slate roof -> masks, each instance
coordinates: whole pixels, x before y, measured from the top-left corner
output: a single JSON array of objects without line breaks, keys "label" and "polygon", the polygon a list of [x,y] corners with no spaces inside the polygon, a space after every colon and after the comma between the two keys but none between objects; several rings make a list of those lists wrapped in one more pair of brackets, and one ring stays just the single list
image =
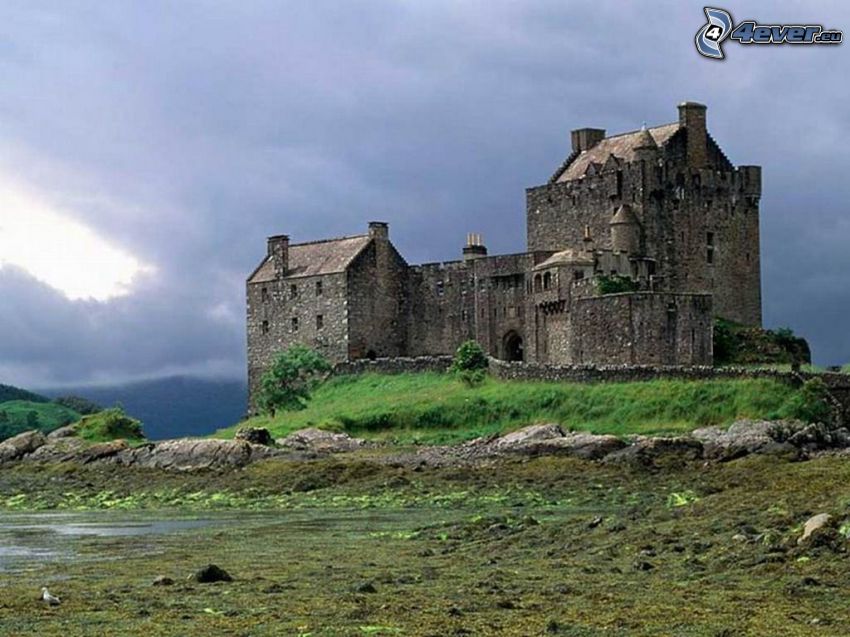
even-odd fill
[{"label": "slate roof", "polygon": [[560,265],[594,265],[595,261],[593,255],[585,251],[568,248],[568,249],[561,251],[555,253],[542,262],[533,267],[534,271]]},{"label": "slate roof", "polygon": [[611,155],[621,160],[633,161],[635,149],[646,145],[646,133],[649,133],[657,145],[661,147],[680,129],[678,121],[656,127],[629,132],[607,137],[591,148],[578,154],[574,157],[568,158],[566,165],[551,181],[560,182],[581,178],[592,163],[602,166]]},{"label": "slate roof", "polygon": [[[343,272],[369,243],[372,239],[367,234],[298,244],[289,244],[289,267],[285,278],[313,276]],[[269,282],[275,280],[273,263],[271,257],[266,257],[249,279],[249,283]]]}]

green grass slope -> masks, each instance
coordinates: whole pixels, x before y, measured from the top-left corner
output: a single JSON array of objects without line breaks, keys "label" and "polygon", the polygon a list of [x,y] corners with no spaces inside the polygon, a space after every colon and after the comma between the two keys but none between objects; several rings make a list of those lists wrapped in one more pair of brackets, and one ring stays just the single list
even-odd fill
[{"label": "green grass slope", "polygon": [[22,400],[13,400],[0,403],[0,441],[22,432],[34,429],[47,433],[61,426],[75,422],[80,419],[80,414],[64,406],[47,402],[37,402]]},{"label": "green grass slope", "polygon": [[[307,426],[317,426],[367,437],[392,439],[402,443],[440,443],[457,442],[538,422],[556,422],[571,429],[618,435],[676,433],[702,426],[728,424],[738,418],[771,418],[793,416],[795,390],[770,379],[747,379],[700,381],[665,381],[587,384],[502,381],[490,378],[478,387],[468,387],[450,375],[432,374],[404,374],[400,375],[369,375],[336,377],[316,389],[308,406],[300,411],[279,413],[273,418],[266,416],[255,417],[243,424],[268,428],[276,438]],[[236,426],[218,431],[218,436],[231,437]]]}]

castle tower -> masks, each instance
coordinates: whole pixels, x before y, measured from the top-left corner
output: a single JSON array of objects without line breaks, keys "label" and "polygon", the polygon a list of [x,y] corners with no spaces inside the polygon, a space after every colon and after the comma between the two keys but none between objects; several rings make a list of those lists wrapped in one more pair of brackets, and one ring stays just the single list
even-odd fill
[{"label": "castle tower", "polygon": [[623,204],[617,210],[609,223],[612,240],[612,246],[614,250],[634,254],[638,253],[640,249],[640,235],[641,231],[640,224],[629,204]]}]

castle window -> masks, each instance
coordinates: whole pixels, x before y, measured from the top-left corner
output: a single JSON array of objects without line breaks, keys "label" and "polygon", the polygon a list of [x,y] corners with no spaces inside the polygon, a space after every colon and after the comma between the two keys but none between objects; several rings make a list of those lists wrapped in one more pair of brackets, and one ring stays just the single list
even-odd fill
[{"label": "castle window", "polygon": [[317,315],[316,316],[316,328],[317,330],[321,330],[324,326],[323,315],[319,314]]},{"label": "castle window", "polygon": [[297,332],[299,328],[299,321],[297,317],[292,317],[291,320],[291,331],[293,332]]},{"label": "castle window", "polygon": [[441,297],[444,296],[445,290],[444,282],[442,281],[437,281],[436,284],[436,292],[437,296]]},{"label": "castle window", "polygon": [[294,299],[298,297],[298,292],[297,285],[295,284],[291,284],[290,289],[290,298]]},{"label": "castle window", "polygon": [[582,280],[584,277],[584,271],[582,270],[577,270],[573,272],[573,277],[575,281]]},{"label": "castle window", "polygon": [[315,295],[318,296],[322,296],[323,292],[323,285],[322,281],[316,281],[315,286]]},{"label": "castle window", "polygon": [[264,303],[268,302],[269,298],[268,289],[267,287],[262,287],[261,290],[261,299],[263,303]]},{"label": "castle window", "polygon": [[483,293],[486,289],[486,280],[484,279],[479,279],[479,291]]},{"label": "castle window", "polygon": [[536,274],[534,278],[534,292],[538,292],[542,291],[542,278],[540,274]]},{"label": "castle window", "polygon": [[543,276],[543,289],[548,291],[551,287],[552,280],[552,276],[550,272],[546,272]]},{"label": "castle window", "polygon": [[748,251],[746,254],[746,262],[749,263],[750,263],[750,254]]},{"label": "castle window", "polygon": [[715,258],[715,247],[714,243],[715,241],[715,237],[713,232],[706,232],[706,245],[707,243],[706,257],[707,263],[710,265],[714,264]]},{"label": "castle window", "polygon": [[262,334],[268,334],[269,332],[269,323],[267,320],[263,320],[261,324],[261,330]]},{"label": "castle window", "polygon": [[707,232],[706,235],[706,242],[708,246],[714,246],[714,233],[712,232]]}]

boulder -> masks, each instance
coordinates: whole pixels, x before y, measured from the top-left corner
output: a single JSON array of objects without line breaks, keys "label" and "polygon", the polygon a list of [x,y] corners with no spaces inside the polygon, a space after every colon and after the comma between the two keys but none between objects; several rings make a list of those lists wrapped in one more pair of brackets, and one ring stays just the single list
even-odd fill
[{"label": "boulder", "polygon": [[776,424],[770,421],[762,421],[742,420],[734,422],[727,430],[716,427],[708,427],[694,430],[691,436],[702,443],[705,457],[711,459],[726,461],[745,456],[754,453],[775,443],[774,432]]},{"label": "boulder", "polygon": [[337,453],[354,451],[361,448],[366,444],[364,440],[354,438],[344,433],[336,433],[313,428],[306,428],[297,431],[283,438],[276,441],[278,446],[289,449],[303,451],[310,451],[324,453]]},{"label": "boulder", "polygon": [[802,544],[813,539],[817,535],[821,533],[832,526],[833,519],[831,515],[827,513],[821,513],[811,517],[805,522],[802,534],[798,540],[798,544]]},{"label": "boulder", "polygon": [[122,465],[185,471],[207,469],[238,468],[258,460],[274,457],[279,452],[268,447],[237,440],[197,439],[178,439],[155,443],[151,443],[138,447],[121,451],[106,459]]},{"label": "boulder", "polygon": [[711,427],[696,429],[691,436],[703,443],[705,458],[723,461],[730,460],[750,454],[778,455],[793,458],[799,457],[801,451],[807,452],[830,448],[843,448],[850,445],[850,432],[844,428],[835,428],[821,423],[809,424],[794,420],[761,421],[741,420],[735,422],[725,431],[717,427]]},{"label": "boulder", "polygon": [[87,463],[111,457],[122,451],[129,449],[128,443],[122,439],[117,440],[92,444],[81,449],[75,454],[74,459],[82,463]]},{"label": "boulder", "polygon": [[692,461],[701,457],[703,453],[703,446],[701,442],[693,438],[684,436],[674,437],[657,437],[639,436],[634,438],[631,444],[623,448],[610,453],[603,458],[603,462],[607,464],[630,464],[650,467],[662,465],[679,464]]},{"label": "boulder", "polygon": [[259,445],[270,446],[273,444],[273,439],[268,429],[262,428],[243,426],[238,429],[234,438],[237,440],[243,440],[250,443]]},{"label": "boulder", "polygon": [[54,430],[47,435],[48,440],[51,440],[63,438],[72,437],[76,435],[78,428],[77,424],[71,424],[59,428]]},{"label": "boulder", "polygon": [[80,452],[88,446],[87,442],[78,438],[72,437],[66,437],[52,438],[48,435],[46,444],[41,446],[33,452],[21,459],[28,462],[58,462],[67,461],[75,459]]},{"label": "boulder", "polygon": [[40,431],[27,431],[6,440],[0,443],[0,463],[17,460],[33,452],[43,445],[47,442],[46,437]]},{"label": "boulder", "polygon": [[234,580],[228,572],[214,564],[209,564],[193,574],[188,578],[199,583],[230,582]]},{"label": "boulder", "polygon": [[524,447],[540,442],[563,438],[565,435],[559,424],[537,424],[522,428],[504,435],[497,439],[493,443],[493,447],[498,450],[503,450]]},{"label": "boulder", "polygon": [[526,427],[496,439],[489,443],[489,450],[496,453],[517,453],[533,455],[568,455],[590,460],[599,459],[610,453],[626,446],[625,442],[615,436],[609,435],[598,435],[586,432],[570,432],[565,434],[558,424],[544,424]]},{"label": "boulder", "polygon": [[599,435],[583,432],[569,432],[563,438],[550,441],[547,446],[554,451],[558,450],[566,454],[589,460],[596,460],[627,446],[626,442],[613,435]]}]

